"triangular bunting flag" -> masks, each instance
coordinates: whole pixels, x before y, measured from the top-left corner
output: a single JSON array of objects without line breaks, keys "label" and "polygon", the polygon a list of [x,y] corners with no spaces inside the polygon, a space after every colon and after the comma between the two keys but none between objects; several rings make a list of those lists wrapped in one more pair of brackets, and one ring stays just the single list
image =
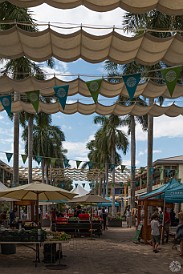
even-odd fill
[{"label": "triangular bunting flag", "polygon": [[27,92],[27,96],[34,108],[36,112],[37,113],[38,113],[39,105],[39,97],[40,91],[38,90],[33,91]]},{"label": "triangular bunting flag", "polygon": [[95,103],[97,103],[98,99],[98,96],[100,89],[102,81],[102,79],[97,79],[99,80],[94,80],[86,82],[86,84],[88,88]]},{"label": "triangular bunting flag", "polygon": [[182,67],[174,67],[176,68],[171,68],[163,69],[161,72],[164,79],[166,83],[168,89],[171,96],[173,95],[174,89],[176,85],[178,79],[182,70]]},{"label": "triangular bunting flag", "polygon": [[64,159],[64,166],[65,168],[69,167],[69,160],[68,159]]},{"label": "triangular bunting flag", "polygon": [[63,109],[64,110],[66,103],[67,97],[68,95],[69,85],[64,85],[66,86],[56,86],[54,87],[55,95],[58,98],[59,102],[61,105]]},{"label": "triangular bunting flag", "polygon": [[80,161],[76,160],[76,165],[78,170],[80,164],[81,164],[82,161]]},{"label": "triangular bunting flag", "polygon": [[150,171],[151,176],[154,172],[154,167],[151,167],[150,170]]},{"label": "triangular bunting flag", "polygon": [[51,158],[51,166],[54,167],[56,162],[56,159],[58,158]]},{"label": "triangular bunting flag", "polygon": [[89,169],[92,169],[93,165],[93,163],[91,162],[86,163],[88,164]]},{"label": "triangular bunting flag", "polygon": [[6,153],[6,156],[9,163],[12,157],[13,153]]},{"label": "triangular bunting flag", "polygon": [[110,166],[109,167],[111,172],[114,170],[115,166],[115,164],[110,164]]},{"label": "triangular bunting flag", "polygon": [[141,174],[144,172],[145,168],[146,167],[140,167],[139,172]]},{"label": "triangular bunting flag", "polygon": [[75,183],[75,187],[77,188],[78,184],[79,183]]},{"label": "triangular bunting flag", "polygon": [[121,165],[121,171],[123,174],[125,167],[125,165]]},{"label": "triangular bunting flag", "polygon": [[21,155],[23,163],[25,164],[25,163],[27,159],[27,155]]},{"label": "triangular bunting flag", "polygon": [[131,166],[131,172],[134,173],[135,173],[136,166],[135,168],[135,166]]},{"label": "triangular bunting flag", "polygon": [[133,99],[137,86],[140,81],[141,77],[141,75],[139,72],[138,74],[128,75],[123,76],[122,75],[123,79],[124,82],[129,95],[131,101]]},{"label": "triangular bunting flag", "polygon": [[42,160],[42,156],[36,156],[35,159],[37,161],[38,165],[40,164]]},{"label": "triangular bunting flag", "polygon": [[5,96],[1,96],[0,99],[1,102],[8,115],[11,115],[11,96],[9,95]]},{"label": "triangular bunting flag", "polygon": [[83,189],[85,187],[85,183],[82,183]]}]

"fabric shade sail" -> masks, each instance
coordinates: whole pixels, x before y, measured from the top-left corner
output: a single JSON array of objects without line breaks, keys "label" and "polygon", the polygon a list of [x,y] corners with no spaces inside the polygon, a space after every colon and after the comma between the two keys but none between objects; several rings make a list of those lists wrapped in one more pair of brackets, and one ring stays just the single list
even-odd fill
[{"label": "fabric shade sail", "polygon": [[183,203],[183,184],[182,184],[177,187],[172,189],[168,189],[165,193],[165,201],[168,203]]},{"label": "fabric shade sail", "polygon": [[172,191],[178,187],[180,187],[182,184],[174,178],[173,178],[166,184],[165,184],[158,188],[154,190],[149,193],[144,194],[138,197],[140,198],[137,199],[164,199],[166,194],[164,194],[168,191]]},{"label": "fabric shade sail", "polygon": [[[134,1],[126,0],[107,0],[103,1],[93,0],[41,0],[29,0],[31,1],[23,0],[10,0],[11,3],[20,7],[24,7],[25,8],[30,7],[34,7],[46,3],[51,6],[62,9],[70,9],[75,8],[81,5],[81,4],[89,9],[100,12],[104,12],[116,9],[116,8],[120,8],[132,13],[144,13],[153,9],[156,9],[164,13],[172,15],[181,15],[183,11],[183,2],[180,0],[173,0],[175,1],[169,0],[132,0]],[[5,0],[0,0],[1,3]]]},{"label": "fabric shade sail", "polygon": [[143,65],[153,65],[161,61],[171,66],[182,65],[183,61],[182,46],[183,48],[183,36],[178,34],[167,38],[158,38],[147,33],[134,37],[126,37],[112,30],[109,34],[98,36],[91,34],[80,28],[80,30],[70,34],[62,34],[56,32],[50,28],[42,31],[34,32],[30,32],[23,30],[16,26],[15,27],[0,32],[0,58],[15,59],[24,56],[34,61],[40,62],[48,60],[52,56],[59,60],[66,62],[71,62],[81,58],[90,63],[96,63],[104,61],[108,59],[119,64],[126,64],[135,61]]},{"label": "fabric shade sail", "polygon": [[[0,78],[0,94],[8,94],[12,92],[17,92],[21,94],[21,95],[25,94],[30,91],[36,90],[40,90],[40,94],[43,96],[53,96],[54,92],[53,87],[56,86],[69,85],[68,96],[80,95],[86,97],[91,97],[91,93],[89,91],[85,81],[78,77],[71,81],[63,81],[56,77],[52,77],[51,79],[45,80],[39,80],[32,76],[26,78],[21,80],[13,79],[4,74]],[[178,84],[176,85],[172,96],[170,94],[167,88],[167,84],[159,84],[150,80],[143,83],[139,84],[136,89],[134,96],[134,98],[141,96],[148,98],[156,98],[161,96],[165,98],[177,98],[183,95],[182,89],[182,85]],[[125,85],[121,77],[121,83],[112,83],[103,79],[101,83],[99,94],[107,98],[113,98],[117,96],[121,96],[123,97],[130,98]]]},{"label": "fabric shade sail", "polygon": [[[46,104],[47,103],[39,102],[39,112],[43,112],[49,114],[53,114],[59,112],[66,114],[73,114],[78,112],[81,114],[88,115],[96,113],[102,115],[108,115],[112,114],[122,116],[129,114],[136,116],[140,116],[148,114],[154,117],[158,117],[162,115],[166,115],[170,117],[175,117],[179,115],[183,115],[183,108],[180,107],[173,104],[169,106],[165,107],[160,106],[156,104],[147,107],[141,106],[134,104],[130,106],[123,106],[117,103],[115,103],[109,106],[106,106],[99,103],[85,104],[78,102],[70,104],[66,104],[64,111],[62,107],[58,102]],[[36,112],[32,104],[19,101],[12,102],[11,112],[15,113],[24,111],[28,113],[35,114]],[[0,111],[4,110],[3,106],[0,104]]]}]

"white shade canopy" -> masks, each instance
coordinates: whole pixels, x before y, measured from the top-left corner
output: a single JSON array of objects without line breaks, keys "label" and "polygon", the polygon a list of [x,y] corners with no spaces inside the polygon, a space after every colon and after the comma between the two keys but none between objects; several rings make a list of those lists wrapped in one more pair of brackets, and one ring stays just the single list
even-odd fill
[{"label": "white shade canopy", "polygon": [[88,33],[82,29],[76,32],[69,34],[64,34],[58,33],[48,27],[45,31],[29,32],[21,29],[16,26],[15,27],[0,32],[0,58],[8,58],[13,59],[25,56],[34,61],[40,62],[45,61],[52,57],[65,62],[71,62],[81,58],[90,63],[96,63],[104,61],[108,59],[119,64],[126,64],[135,61],[138,63],[145,65],[153,65],[161,61],[169,65],[182,65],[183,61],[182,46],[183,48],[183,36],[178,34],[167,38],[158,38],[147,33],[133,37],[126,37],[112,30],[109,34],[98,36]]},{"label": "white shade canopy", "polygon": [[[45,80],[39,80],[32,76],[26,78],[21,80],[13,79],[4,74],[0,78],[0,94],[7,94],[15,91],[22,95],[33,90],[40,90],[40,94],[43,96],[54,96],[53,86],[69,85],[68,96],[80,95],[88,98],[89,96],[91,99],[91,94],[89,91],[85,81],[78,77],[71,81],[63,81],[56,77],[52,77],[51,79]],[[136,91],[134,95],[134,98],[141,96],[148,98],[156,98],[162,96],[165,98],[177,98],[183,95],[182,89],[182,85],[177,84],[171,97],[166,84],[159,84],[150,80],[143,83],[138,84]],[[121,76],[121,82],[117,83],[113,83],[109,82],[104,79],[102,80],[99,95],[103,96],[107,98],[113,98],[117,96],[121,96],[129,98],[129,95],[126,88]]]},{"label": "white shade canopy", "polygon": [[[156,9],[164,13],[172,15],[181,15],[183,12],[183,0],[106,0],[104,1],[94,0],[42,0],[12,0],[8,1],[16,5],[22,7],[34,7],[39,5],[45,3],[56,8],[65,9],[69,9],[77,7],[82,5],[90,9],[95,11],[102,12],[113,10],[119,7],[129,12],[136,13],[143,13],[151,10]],[[1,3],[5,0],[0,0]]]}]

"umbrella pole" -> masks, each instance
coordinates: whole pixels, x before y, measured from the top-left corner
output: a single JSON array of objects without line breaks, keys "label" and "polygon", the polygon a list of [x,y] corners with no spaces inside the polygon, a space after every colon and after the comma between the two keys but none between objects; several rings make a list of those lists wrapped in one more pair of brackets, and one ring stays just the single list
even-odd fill
[{"label": "umbrella pole", "polygon": [[161,241],[162,245],[164,241],[164,228],[165,218],[164,220],[165,212],[165,199],[164,197],[163,211],[163,219],[161,231]]},{"label": "umbrella pole", "polygon": [[38,226],[39,224],[39,216],[38,212],[39,198],[39,194],[37,193],[36,207],[36,222]]}]

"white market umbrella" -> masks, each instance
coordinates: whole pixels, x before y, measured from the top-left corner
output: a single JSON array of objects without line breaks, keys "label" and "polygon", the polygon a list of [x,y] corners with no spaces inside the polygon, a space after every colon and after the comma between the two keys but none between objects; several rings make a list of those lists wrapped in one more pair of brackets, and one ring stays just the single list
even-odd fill
[{"label": "white market umbrella", "polygon": [[36,182],[32,182],[34,183],[22,185],[17,187],[10,188],[6,190],[0,190],[0,197],[7,198],[9,198],[21,200],[32,200],[37,202],[36,211],[36,215],[37,221],[38,223],[38,205],[39,201],[44,201],[44,200],[48,201],[61,200],[67,200],[65,201],[72,199],[76,194],[70,192],[66,190],[50,185],[44,183]]},{"label": "white market umbrella", "polygon": [[[7,198],[0,197],[0,202],[6,202],[19,201],[17,199]],[[3,191],[8,189],[10,189],[6,186],[1,182],[0,183],[0,192],[2,190]]]}]

